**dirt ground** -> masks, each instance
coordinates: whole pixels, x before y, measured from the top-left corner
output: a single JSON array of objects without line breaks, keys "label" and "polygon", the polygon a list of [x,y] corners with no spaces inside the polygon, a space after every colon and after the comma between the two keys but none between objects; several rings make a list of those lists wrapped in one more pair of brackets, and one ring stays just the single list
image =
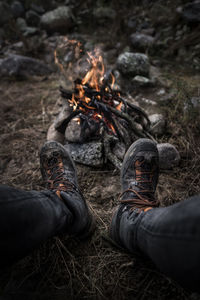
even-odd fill
[{"label": "dirt ground", "polygon": [[[135,253],[131,255],[124,250],[116,248],[110,241],[108,235],[109,223],[113,212],[113,208],[117,205],[120,192],[119,172],[113,169],[111,165],[107,165],[100,169],[91,168],[77,164],[80,186],[97,221],[97,228],[92,238],[85,242],[65,236],[52,238],[29,256],[19,262],[12,267],[5,270],[0,274],[0,295],[6,299],[49,299],[147,299],[200,299],[199,297],[186,290],[157,270],[151,261],[140,253]],[[0,183],[28,190],[40,190],[44,188],[39,169],[39,150],[46,138],[46,132],[57,109],[56,101],[59,97],[59,86],[58,77],[55,75],[48,78],[34,78],[23,81],[1,81],[0,86],[1,99],[0,104]],[[198,148],[197,131],[194,122],[184,127],[180,122],[174,123],[176,118],[164,109],[169,119],[168,133],[160,140],[171,142],[177,146],[181,155],[181,165],[172,171],[161,174],[157,193],[162,205],[168,205],[181,200],[199,191],[200,175],[200,166],[198,161],[200,153]]]}]

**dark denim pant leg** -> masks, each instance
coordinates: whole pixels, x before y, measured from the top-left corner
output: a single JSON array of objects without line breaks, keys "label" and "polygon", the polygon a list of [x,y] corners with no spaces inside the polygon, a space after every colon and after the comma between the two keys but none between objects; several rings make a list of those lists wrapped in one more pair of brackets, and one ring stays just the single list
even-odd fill
[{"label": "dark denim pant leg", "polygon": [[188,199],[168,207],[153,209],[146,213],[144,213],[137,228],[137,234],[136,243],[139,248],[150,257],[159,269],[168,275],[181,283],[184,287],[188,287],[200,292],[200,196],[195,196]]},{"label": "dark denim pant leg", "polygon": [[66,229],[67,226],[70,222],[72,216],[70,212],[64,204],[53,192],[47,191],[37,192],[39,191],[24,191],[1,185],[0,188],[0,267],[6,266],[25,256],[42,242]]},{"label": "dark denim pant leg", "polygon": [[181,202],[168,207],[152,209],[146,212],[132,211],[125,206],[120,206],[117,212],[114,216],[111,225],[111,236],[113,236],[115,240],[118,239],[122,245],[132,252],[139,248],[144,253],[151,258],[158,268],[166,274],[182,284],[186,288],[190,288],[196,291],[200,291],[200,196],[195,196]]}]

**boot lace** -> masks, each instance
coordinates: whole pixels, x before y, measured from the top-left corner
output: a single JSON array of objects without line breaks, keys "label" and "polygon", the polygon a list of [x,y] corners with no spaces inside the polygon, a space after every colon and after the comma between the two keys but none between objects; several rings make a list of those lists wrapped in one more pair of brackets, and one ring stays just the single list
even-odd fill
[{"label": "boot lace", "polygon": [[48,175],[48,179],[46,181],[48,189],[51,190],[55,191],[56,189],[56,193],[59,197],[61,191],[67,192],[65,191],[71,191],[75,189],[76,188],[74,184],[67,179],[64,170],[63,162],[61,157],[57,156],[50,159],[47,159],[45,163],[46,170]]},{"label": "boot lace", "polygon": [[[135,164],[135,171],[136,177],[135,179],[137,183],[138,190],[134,189],[128,189],[121,193],[120,198],[121,198],[127,193],[134,193],[134,194],[133,198],[122,200],[119,201],[124,204],[126,203],[130,205],[131,209],[129,210],[133,210],[138,207],[139,211],[146,211],[154,207],[158,207],[159,206],[159,202],[155,199],[154,195],[153,182],[153,173],[155,169],[155,165],[150,171],[144,171],[142,170],[142,166],[144,162],[144,160],[140,162],[138,159]],[[144,186],[144,184],[148,185],[150,187],[149,189]]]}]

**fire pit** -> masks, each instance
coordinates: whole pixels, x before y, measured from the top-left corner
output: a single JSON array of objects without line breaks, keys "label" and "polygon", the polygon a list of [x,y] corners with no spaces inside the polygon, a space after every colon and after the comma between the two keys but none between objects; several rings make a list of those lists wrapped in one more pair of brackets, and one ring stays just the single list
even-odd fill
[{"label": "fire pit", "polygon": [[[140,137],[147,137],[153,139],[150,133],[150,122],[146,113],[139,107],[135,105],[125,98],[120,91],[115,89],[115,78],[111,70],[106,72],[104,66],[103,59],[98,50],[95,50],[94,53],[87,53],[87,60],[90,68],[82,79],[78,78],[74,80],[74,86],[73,90],[68,90],[61,86],[60,91],[62,98],[65,99],[63,106],[63,110],[54,125],[56,131],[65,136],[65,144],[72,154],[73,158],[77,161],[91,165],[101,165],[109,160],[115,167],[120,168],[123,157],[126,150],[134,140]],[[55,51],[55,58],[62,71],[64,67],[61,65]],[[78,45],[72,40],[76,52]]]}]

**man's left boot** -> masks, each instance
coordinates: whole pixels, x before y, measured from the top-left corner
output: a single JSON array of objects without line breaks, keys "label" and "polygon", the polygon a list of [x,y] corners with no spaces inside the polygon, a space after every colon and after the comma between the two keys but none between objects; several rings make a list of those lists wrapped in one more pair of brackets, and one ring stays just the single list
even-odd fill
[{"label": "man's left boot", "polygon": [[155,143],[148,139],[139,139],[130,146],[124,158],[121,170],[121,179],[122,193],[120,197],[120,204],[112,219],[110,227],[110,233],[111,237],[119,246],[124,247],[131,251],[135,250],[137,243],[137,228],[139,225],[141,219],[144,215],[146,213],[153,208],[159,206],[158,202],[155,198],[155,194],[159,173],[159,162],[158,151]]},{"label": "man's left boot", "polygon": [[40,159],[41,171],[43,179],[46,183],[46,188],[56,194],[54,196],[59,198],[58,200],[63,202],[72,214],[72,219],[70,223],[66,227],[64,231],[69,234],[77,236],[81,239],[85,238],[91,234],[94,228],[94,222],[92,216],[89,211],[88,207],[84,198],[78,187],[77,177],[76,170],[74,163],[70,155],[67,151],[61,144],[54,141],[50,141],[45,143],[41,150],[40,155]]}]

